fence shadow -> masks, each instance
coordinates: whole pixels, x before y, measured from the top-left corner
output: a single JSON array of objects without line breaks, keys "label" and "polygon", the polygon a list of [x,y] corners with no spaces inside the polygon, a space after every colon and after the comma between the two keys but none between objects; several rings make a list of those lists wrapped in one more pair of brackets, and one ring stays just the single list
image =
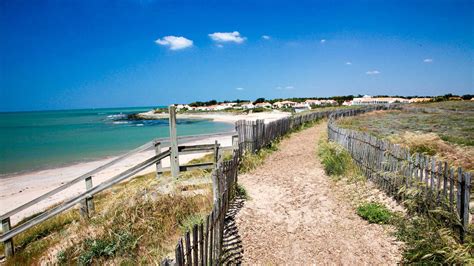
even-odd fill
[{"label": "fence shadow", "polygon": [[222,248],[223,250],[221,263],[224,265],[242,265],[243,252],[244,252],[240,235],[236,223],[235,218],[237,214],[243,207],[245,203],[245,199],[240,196],[236,196],[236,198],[229,204],[229,208],[226,214],[224,223],[223,242]]}]

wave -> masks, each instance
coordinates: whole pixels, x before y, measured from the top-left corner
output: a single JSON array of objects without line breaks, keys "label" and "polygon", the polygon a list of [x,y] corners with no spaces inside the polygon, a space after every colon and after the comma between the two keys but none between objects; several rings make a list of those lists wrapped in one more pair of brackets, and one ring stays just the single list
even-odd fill
[{"label": "wave", "polygon": [[127,119],[128,115],[126,114],[125,114],[119,113],[121,114],[116,114],[108,115],[107,118],[113,120],[120,120]]}]

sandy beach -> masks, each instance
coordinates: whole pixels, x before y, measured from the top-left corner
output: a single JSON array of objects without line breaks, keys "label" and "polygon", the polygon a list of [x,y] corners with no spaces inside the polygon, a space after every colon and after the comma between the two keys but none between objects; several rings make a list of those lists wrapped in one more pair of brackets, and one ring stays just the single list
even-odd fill
[{"label": "sandy beach", "polygon": [[[0,179],[0,199],[1,215],[69,181],[118,157],[110,157],[94,161],[79,163],[61,167],[6,176]],[[239,120],[251,120],[264,119],[266,123],[288,116],[290,113],[276,112],[264,112],[245,115],[237,115],[217,113],[213,113],[182,115],[178,115],[178,120],[191,117],[195,119],[211,119],[218,122],[234,123]],[[84,192],[85,188],[84,182],[80,182],[38,203],[31,207],[26,209],[11,217],[11,221],[14,225],[23,218],[41,211],[52,205]],[[98,173],[93,176],[93,185],[96,186],[115,175],[120,173],[154,155],[154,150],[148,150],[136,154]],[[227,136],[219,136],[217,137],[207,138],[195,141],[179,143],[188,145],[213,143],[217,140],[222,147],[231,146],[231,137]],[[198,154],[180,155],[180,164],[186,163],[193,159],[198,158],[205,154]],[[154,166],[151,166],[137,175],[148,173],[154,171]],[[164,168],[169,166],[169,159],[165,159],[162,163]],[[161,118],[166,118],[161,115]]]},{"label": "sandy beach", "polygon": [[[283,112],[276,110],[269,112],[263,112],[244,114],[237,114],[226,112],[214,112],[192,113],[185,113],[187,114],[180,113],[176,114],[178,119],[207,119],[212,120],[217,122],[234,123],[239,120],[245,120],[254,121],[258,119],[264,119],[266,123],[286,117],[290,116],[292,114],[288,112]],[[148,111],[150,112],[141,113],[136,116],[146,119],[168,119],[169,115],[165,113],[155,113],[152,111]]]}]

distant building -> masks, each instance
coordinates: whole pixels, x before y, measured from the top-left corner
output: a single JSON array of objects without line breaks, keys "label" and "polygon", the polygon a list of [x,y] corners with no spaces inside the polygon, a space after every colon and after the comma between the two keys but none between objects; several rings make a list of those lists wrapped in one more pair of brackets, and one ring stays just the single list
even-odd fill
[{"label": "distant building", "polygon": [[187,110],[194,110],[194,107],[192,107],[186,104],[177,104],[176,106],[175,104],[176,110],[176,111]]},{"label": "distant building", "polygon": [[282,101],[280,102],[275,102],[273,105],[274,108],[286,108],[293,107],[297,104],[296,102],[288,101]]},{"label": "distant building", "polygon": [[255,106],[257,108],[261,107],[262,108],[272,108],[272,105],[270,103],[266,102],[261,102],[263,103],[256,103]]},{"label": "distant building", "polygon": [[352,105],[352,101],[345,101],[341,104],[344,106],[351,106]]},{"label": "distant building", "polygon": [[321,105],[338,105],[337,101],[331,99],[329,100],[319,100],[321,101]]},{"label": "distant building", "polygon": [[305,102],[303,103],[296,103],[293,107],[296,113],[302,112],[304,111],[311,110],[311,108],[309,104]]},{"label": "distant building", "polygon": [[408,101],[411,103],[426,102],[428,102],[432,100],[432,98],[412,98]]},{"label": "distant building", "polygon": [[320,100],[316,100],[311,99],[307,100],[304,102],[310,106],[320,106],[322,104]]},{"label": "distant building", "polygon": [[390,97],[376,97],[374,98],[370,96],[367,95],[361,98],[354,98],[352,101],[352,105],[373,105],[384,104],[403,103],[409,103],[409,99]]},{"label": "distant building", "polygon": [[256,106],[252,103],[251,102],[247,103],[242,103],[241,105],[242,109],[254,109],[255,107]]}]

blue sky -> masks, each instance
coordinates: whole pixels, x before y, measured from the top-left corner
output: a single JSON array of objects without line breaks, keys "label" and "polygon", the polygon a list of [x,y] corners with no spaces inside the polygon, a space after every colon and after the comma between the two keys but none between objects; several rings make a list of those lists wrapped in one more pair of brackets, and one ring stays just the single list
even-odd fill
[{"label": "blue sky", "polygon": [[202,100],[246,99],[288,97],[320,97],[352,94],[431,95],[450,93],[461,94],[474,93],[474,1],[211,1],[99,1],[18,1],[0,2],[1,59],[0,72],[0,111],[33,110],[103,107],[165,105],[172,103]]}]

